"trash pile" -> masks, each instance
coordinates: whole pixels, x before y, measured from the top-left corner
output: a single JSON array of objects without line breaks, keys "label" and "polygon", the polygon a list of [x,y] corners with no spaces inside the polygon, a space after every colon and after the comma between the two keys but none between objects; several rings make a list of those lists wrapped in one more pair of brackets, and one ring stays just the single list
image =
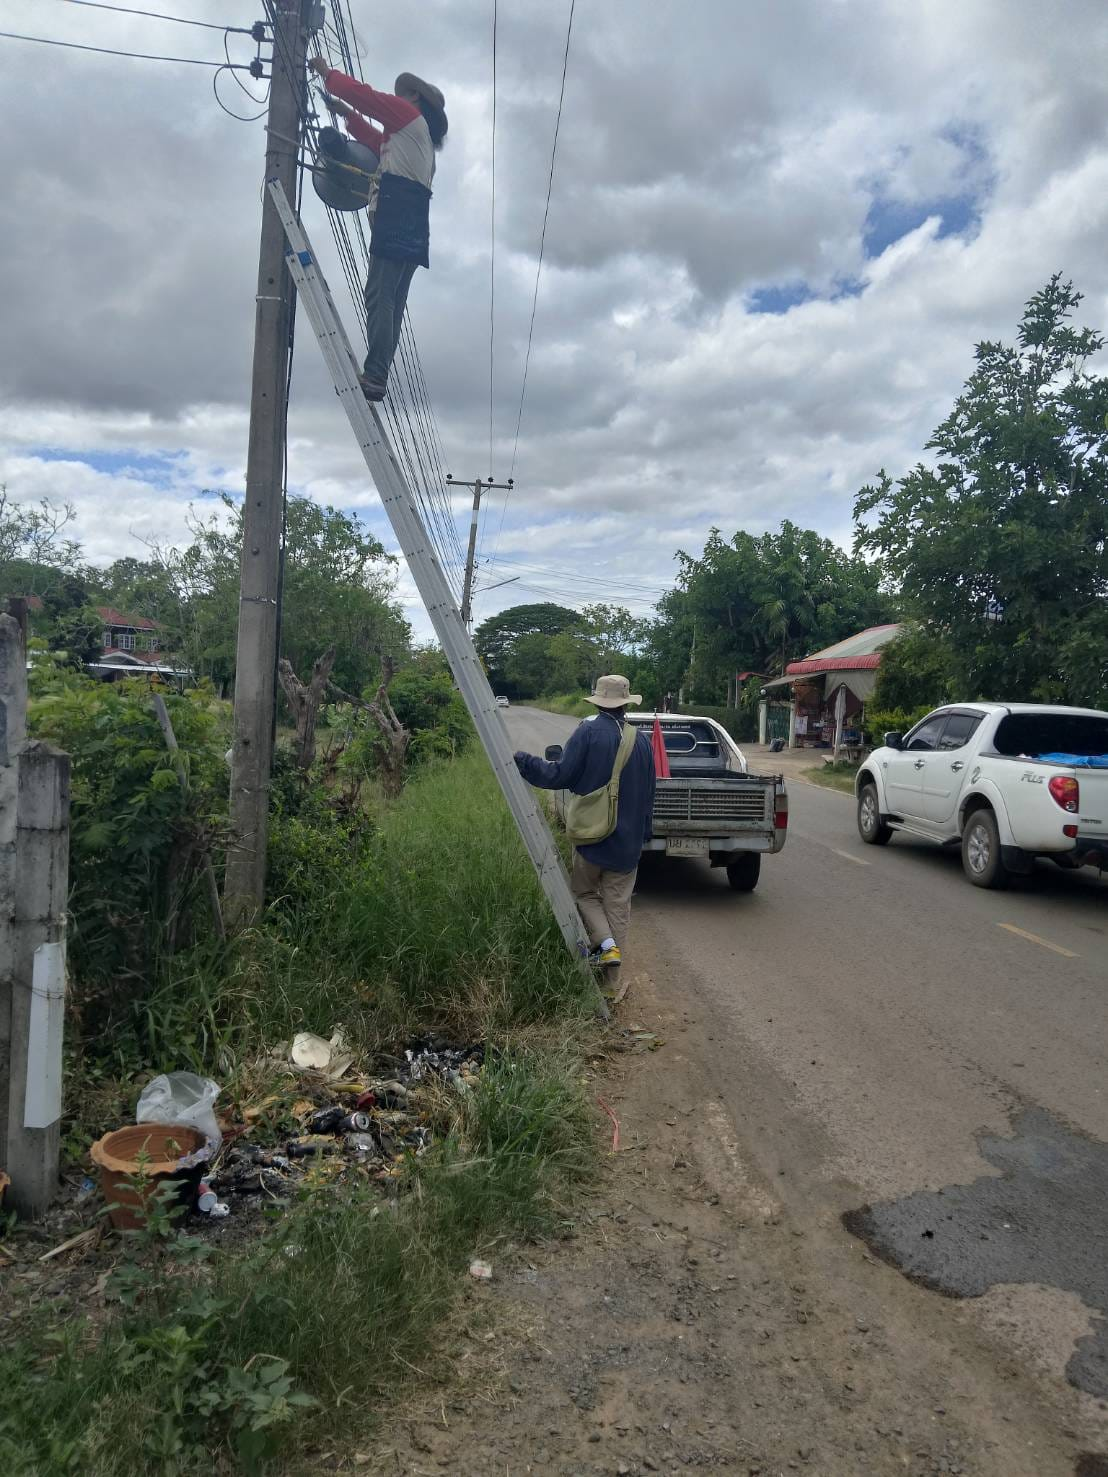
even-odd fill
[{"label": "trash pile", "polygon": [[[337,1029],[329,1040],[304,1031],[253,1065],[261,1096],[216,1119],[219,1084],[183,1071],[157,1077],[143,1090],[136,1115],[140,1127],[114,1131],[93,1148],[105,1194],[104,1145],[127,1134],[137,1139],[176,1129],[180,1142],[169,1140],[173,1154],[187,1143],[197,1146],[182,1158],[151,1166],[179,1185],[179,1199],[202,1217],[216,1221],[266,1214],[288,1203],[302,1187],[361,1181],[396,1181],[411,1158],[422,1156],[436,1137],[446,1133],[458,1115],[460,1098],[474,1089],[484,1062],[483,1045],[460,1046],[430,1034],[412,1039],[400,1054],[379,1056],[368,1070]],[[126,1199],[118,1187],[128,1166],[112,1159],[116,1175],[110,1198]],[[116,1224],[134,1224],[121,1218],[121,1205],[111,1211]],[[136,1210],[144,1213],[141,1195]]]},{"label": "trash pile", "polygon": [[243,1112],[243,1127],[224,1126],[224,1143],[200,1189],[196,1210],[217,1219],[287,1203],[299,1186],[366,1180],[397,1180],[410,1157],[421,1158],[436,1136],[447,1129],[458,1111],[457,1098],[473,1090],[484,1062],[483,1045],[457,1046],[432,1035],[415,1038],[399,1056],[378,1057],[375,1071],[360,1070],[340,1031],[327,1040],[306,1032],[270,1053],[269,1063],[291,1079],[289,1091],[274,1091]]}]

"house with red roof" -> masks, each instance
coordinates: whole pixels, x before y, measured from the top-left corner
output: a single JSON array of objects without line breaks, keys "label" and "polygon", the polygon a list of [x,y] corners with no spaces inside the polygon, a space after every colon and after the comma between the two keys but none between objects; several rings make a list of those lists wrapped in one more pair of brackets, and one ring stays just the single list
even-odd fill
[{"label": "house with red roof", "polygon": [[[866,700],[873,694],[883,649],[903,631],[902,623],[885,623],[865,630],[786,666],[785,676],[763,684],[763,708],[788,703],[788,748],[816,746],[851,752],[861,747],[861,724]],[[760,715],[764,743],[769,711]]]},{"label": "house with red roof", "polygon": [[162,677],[183,678],[191,675],[189,669],[181,665],[171,652],[165,651],[161,624],[150,619],[121,612],[109,606],[94,608],[103,622],[102,649],[99,661],[90,664],[88,669],[109,682],[145,672]]}]

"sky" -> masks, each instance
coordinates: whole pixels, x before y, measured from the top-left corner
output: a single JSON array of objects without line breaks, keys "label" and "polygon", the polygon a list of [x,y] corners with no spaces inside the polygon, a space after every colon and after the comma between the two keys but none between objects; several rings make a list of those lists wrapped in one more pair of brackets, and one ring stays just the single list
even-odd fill
[{"label": "sky", "polygon": [[[447,463],[455,478],[514,476],[514,491],[488,498],[480,529],[476,619],[523,600],[617,601],[644,615],[675,577],[675,551],[698,552],[709,530],[764,532],[788,518],[849,546],[853,495],[883,467],[896,477],[916,463],[970,370],[976,341],[1013,338],[1024,301],[1059,270],[1085,294],[1081,321],[1108,330],[1108,14],[1103,1],[891,0],[577,0],[523,418],[516,430],[570,0],[499,0],[496,36],[495,306],[490,397],[490,281],[493,87],[492,0],[351,0],[365,79],[388,90],[397,71],[414,70],[444,91],[451,126],[434,185],[430,271],[416,274],[409,311]],[[0,311],[0,480],[17,501],[71,502],[76,534],[95,563],[187,540],[190,509],[206,514],[217,491],[243,495],[264,141],[263,121],[237,122],[216,104],[210,67],[112,57],[0,38],[0,81],[9,125],[0,134],[4,277]],[[289,428],[290,489],[359,514],[392,550],[396,545],[305,320],[297,339]],[[0,0],[0,29],[104,47],[222,60],[223,33],[54,0]],[[263,14],[253,0],[150,0],[149,9],[246,28]],[[303,219],[353,329],[355,312],[332,256],[324,207],[308,190]],[[396,591],[419,636],[431,633],[408,572],[399,571]],[[215,80],[228,108],[257,112],[226,71]],[[469,526],[468,494],[453,496],[460,541]],[[249,61],[254,42],[229,35],[231,60]]]}]

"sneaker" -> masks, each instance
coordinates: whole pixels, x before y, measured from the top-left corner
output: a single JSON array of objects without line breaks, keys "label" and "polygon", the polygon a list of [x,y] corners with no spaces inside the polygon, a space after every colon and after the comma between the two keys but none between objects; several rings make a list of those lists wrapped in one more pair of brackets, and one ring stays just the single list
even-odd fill
[{"label": "sneaker", "polygon": [[358,381],[368,402],[378,402],[384,400],[387,390],[387,386],[371,380],[364,374],[358,374]]},{"label": "sneaker", "polygon": [[622,961],[621,951],[618,946],[614,945],[613,946],[600,952],[598,956],[597,962],[601,967],[616,966],[620,965]]}]

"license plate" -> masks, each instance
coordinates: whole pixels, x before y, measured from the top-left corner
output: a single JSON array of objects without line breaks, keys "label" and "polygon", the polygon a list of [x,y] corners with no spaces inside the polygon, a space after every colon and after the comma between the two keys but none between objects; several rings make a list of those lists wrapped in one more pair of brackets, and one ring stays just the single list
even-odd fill
[{"label": "license plate", "polygon": [[666,845],[667,855],[673,855],[699,857],[707,857],[709,853],[709,844],[707,838],[679,838],[667,838]]}]

